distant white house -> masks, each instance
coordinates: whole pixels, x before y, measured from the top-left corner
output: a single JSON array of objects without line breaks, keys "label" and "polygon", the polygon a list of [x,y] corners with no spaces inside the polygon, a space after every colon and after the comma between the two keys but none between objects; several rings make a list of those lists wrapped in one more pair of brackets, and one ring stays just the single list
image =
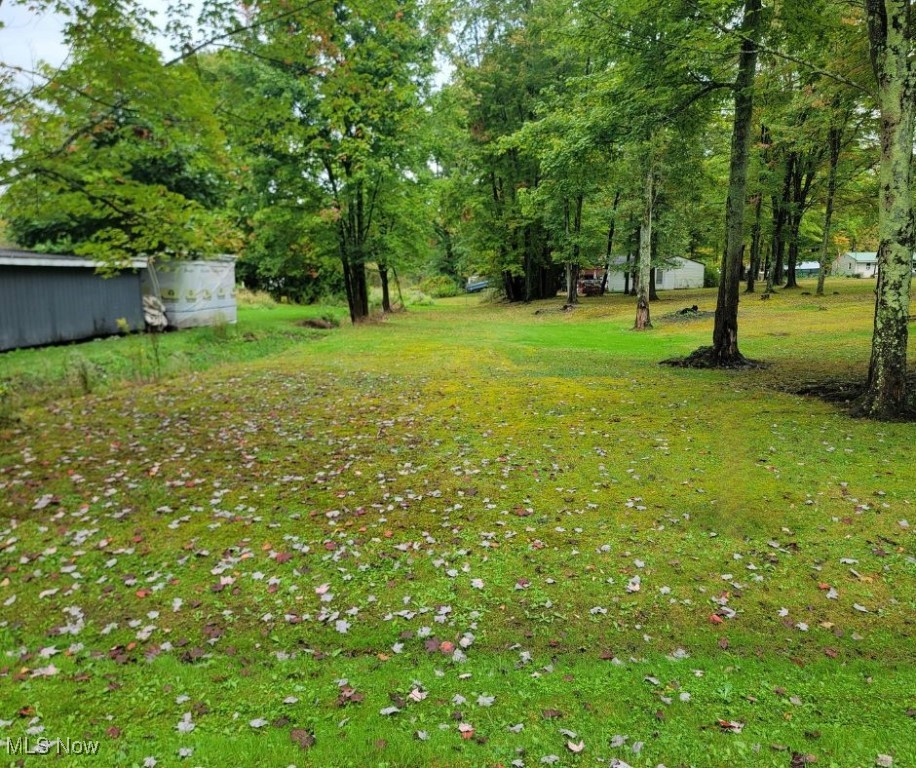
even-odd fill
[{"label": "distant white house", "polygon": [[[877,252],[847,252],[839,257],[834,263],[833,270],[833,275],[840,275],[860,277],[877,277]],[[914,273],[916,273],[916,252],[913,256]]]},{"label": "distant white house", "polygon": [[832,271],[834,275],[861,277],[875,277],[877,269],[877,252],[847,252],[838,257],[834,264]]},{"label": "distant white house", "polygon": [[[702,288],[704,281],[704,267],[702,263],[681,257],[672,257],[666,267],[659,267],[655,269],[655,286],[657,290],[669,290],[693,288]],[[611,271],[608,276],[607,287],[608,292],[625,292],[625,257],[613,257]],[[633,284],[631,278],[629,285]]]}]

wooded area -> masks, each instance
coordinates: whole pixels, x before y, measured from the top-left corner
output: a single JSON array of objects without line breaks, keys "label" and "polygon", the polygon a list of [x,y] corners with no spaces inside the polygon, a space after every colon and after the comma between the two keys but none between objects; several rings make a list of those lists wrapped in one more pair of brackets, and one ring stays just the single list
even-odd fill
[{"label": "wooded area", "polygon": [[[913,11],[909,0],[762,2],[758,0],[504,0],[355,0],[351,2],[267,0],[251,5],[205,0],[198,20],[179,2],[157,19],[137,0],[38,1],[29,6],[63,14],[70,55],[61,66],[3,67],[1,100],[14,132],[0,170],[5,189],[0,205],[8,239],[36,250],[90,254],[114,266],[140,253],[166,257],[228,252],[241,254],[239,270],[246,284],[298,302],[344,293],[354,323],[370,315],[367,269],[381,280],[383,311],[392,310],[390,283],[399,273],[448,278],[457,290],[469,275],[487,275],[510,302],[554,297],[565,273],[568,303],[576,303],[580,267],[626,268],[637,275],[636,328],[649,328],[651,273],[677,255],[701,260],[719,291],[713,343],[680,362],[694,367],[747,365],[739,349],[739,294],[797,288],[796,267],[807,258],[827,268],[841,251],[878,250],[879,271],[869,388],[859,405],[861,415],[892,419],[908,411],[907,342],[914,234],[912,166],[916,74]],[[168,57],[153,43],[155,30],[166,33],[180,53]]]}]

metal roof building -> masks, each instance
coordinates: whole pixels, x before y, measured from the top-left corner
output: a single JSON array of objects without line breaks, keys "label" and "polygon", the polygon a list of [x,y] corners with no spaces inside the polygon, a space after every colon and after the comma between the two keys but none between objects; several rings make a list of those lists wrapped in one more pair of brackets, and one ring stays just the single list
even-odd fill
[{"label": "metal roof building", "polygon": [[107,278],[96,273],[97,262],[83,257],[36,253],[18,250],[0,249],[0,351],[18,348],[73,341],[116,334],[123,330],[118,321],[126,322],[131,330],[144,328],[140,272],[146,265],[145,260],[137,260],[127,269]]}]

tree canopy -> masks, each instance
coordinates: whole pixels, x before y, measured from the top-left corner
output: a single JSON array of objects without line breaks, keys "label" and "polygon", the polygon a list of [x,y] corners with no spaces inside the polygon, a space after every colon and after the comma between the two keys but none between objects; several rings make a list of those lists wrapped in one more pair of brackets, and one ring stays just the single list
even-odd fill
[{"label": "tree canopy", "polygon": [[[229,250],[240,254],[239,273],[248,283],[301,302],[341,292],[355,322],[370,316],[370,281],[380,285],[382,310],[392,311],[388,275],[445,276],[453,285],[472,275],[486,276],[510,302],[549,298],[565,286],[567,303],[577,302],[579,270],[624,270],[638,305],[636,328],[648,328],[653,272],[681,256],[701,261],[720,286],[712,348],[687,358],[690,365],[734,365],[746,362],[738,349],[738,294],[795,289],[798,264],[817,260],[823,275],[843,250],[877,250],[881,263],[870,391],[863,412],[890,415],[906,408],[906,324],[914,234],[911,177],[914,103],[913,14],[908,0],[763,4],[758,0],[587,0],[573,4],[552,0],[301,0],[244,5],[207,0],[196,20],[177,2],[159,28],[138,0],[85,0],[64,4],[45,0],[37,5],[63,13],[69,56],[61,66],[41,65],[26,86],[16,68],[4,67],[0,88],[13,139],[3,158],[0,209],[7,237],[27,247],[79,251],[114,265],[135,254],[191,256]],[[176,53],[162,54],[162,35],[169,36]]]}]

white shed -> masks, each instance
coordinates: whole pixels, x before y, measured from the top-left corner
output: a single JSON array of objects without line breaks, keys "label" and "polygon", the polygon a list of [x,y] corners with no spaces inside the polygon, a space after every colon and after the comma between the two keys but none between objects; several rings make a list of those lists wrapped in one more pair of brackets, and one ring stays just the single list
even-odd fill
[{"label": "white shed", "polygon": [[[704,267],[702,263],[681,257],[674,257],[668,260],[668,266],[655,268],[655,281],[657,290],[668,290],[692,288],[702,288],[704,281]],[[612,269],[608,276],[607,288],[608,292],[625,292],[625,271],[626,263],[625,258],[620,256],[612,258]],[[637,264],[633,264],[634,270]],[[630,283],[632,287],[632,278]]]},{"label": "white shed", "polygon": [[223,323],[236,324],[237,312],[235,289],[235,256],[221,256],[204,260],[180,260],[158,263],[144,274],[144,293],[159,296],[165,307],[169,327],[176,328],[219,325]]},{"label": "white shed", "polygon": [[655,269],[655,282],[657,290],[669,290],[695,288],[702,288],[704,283],[704,267],[702,263],[681,257],[674,257],[671,261],[671,266]]}]

